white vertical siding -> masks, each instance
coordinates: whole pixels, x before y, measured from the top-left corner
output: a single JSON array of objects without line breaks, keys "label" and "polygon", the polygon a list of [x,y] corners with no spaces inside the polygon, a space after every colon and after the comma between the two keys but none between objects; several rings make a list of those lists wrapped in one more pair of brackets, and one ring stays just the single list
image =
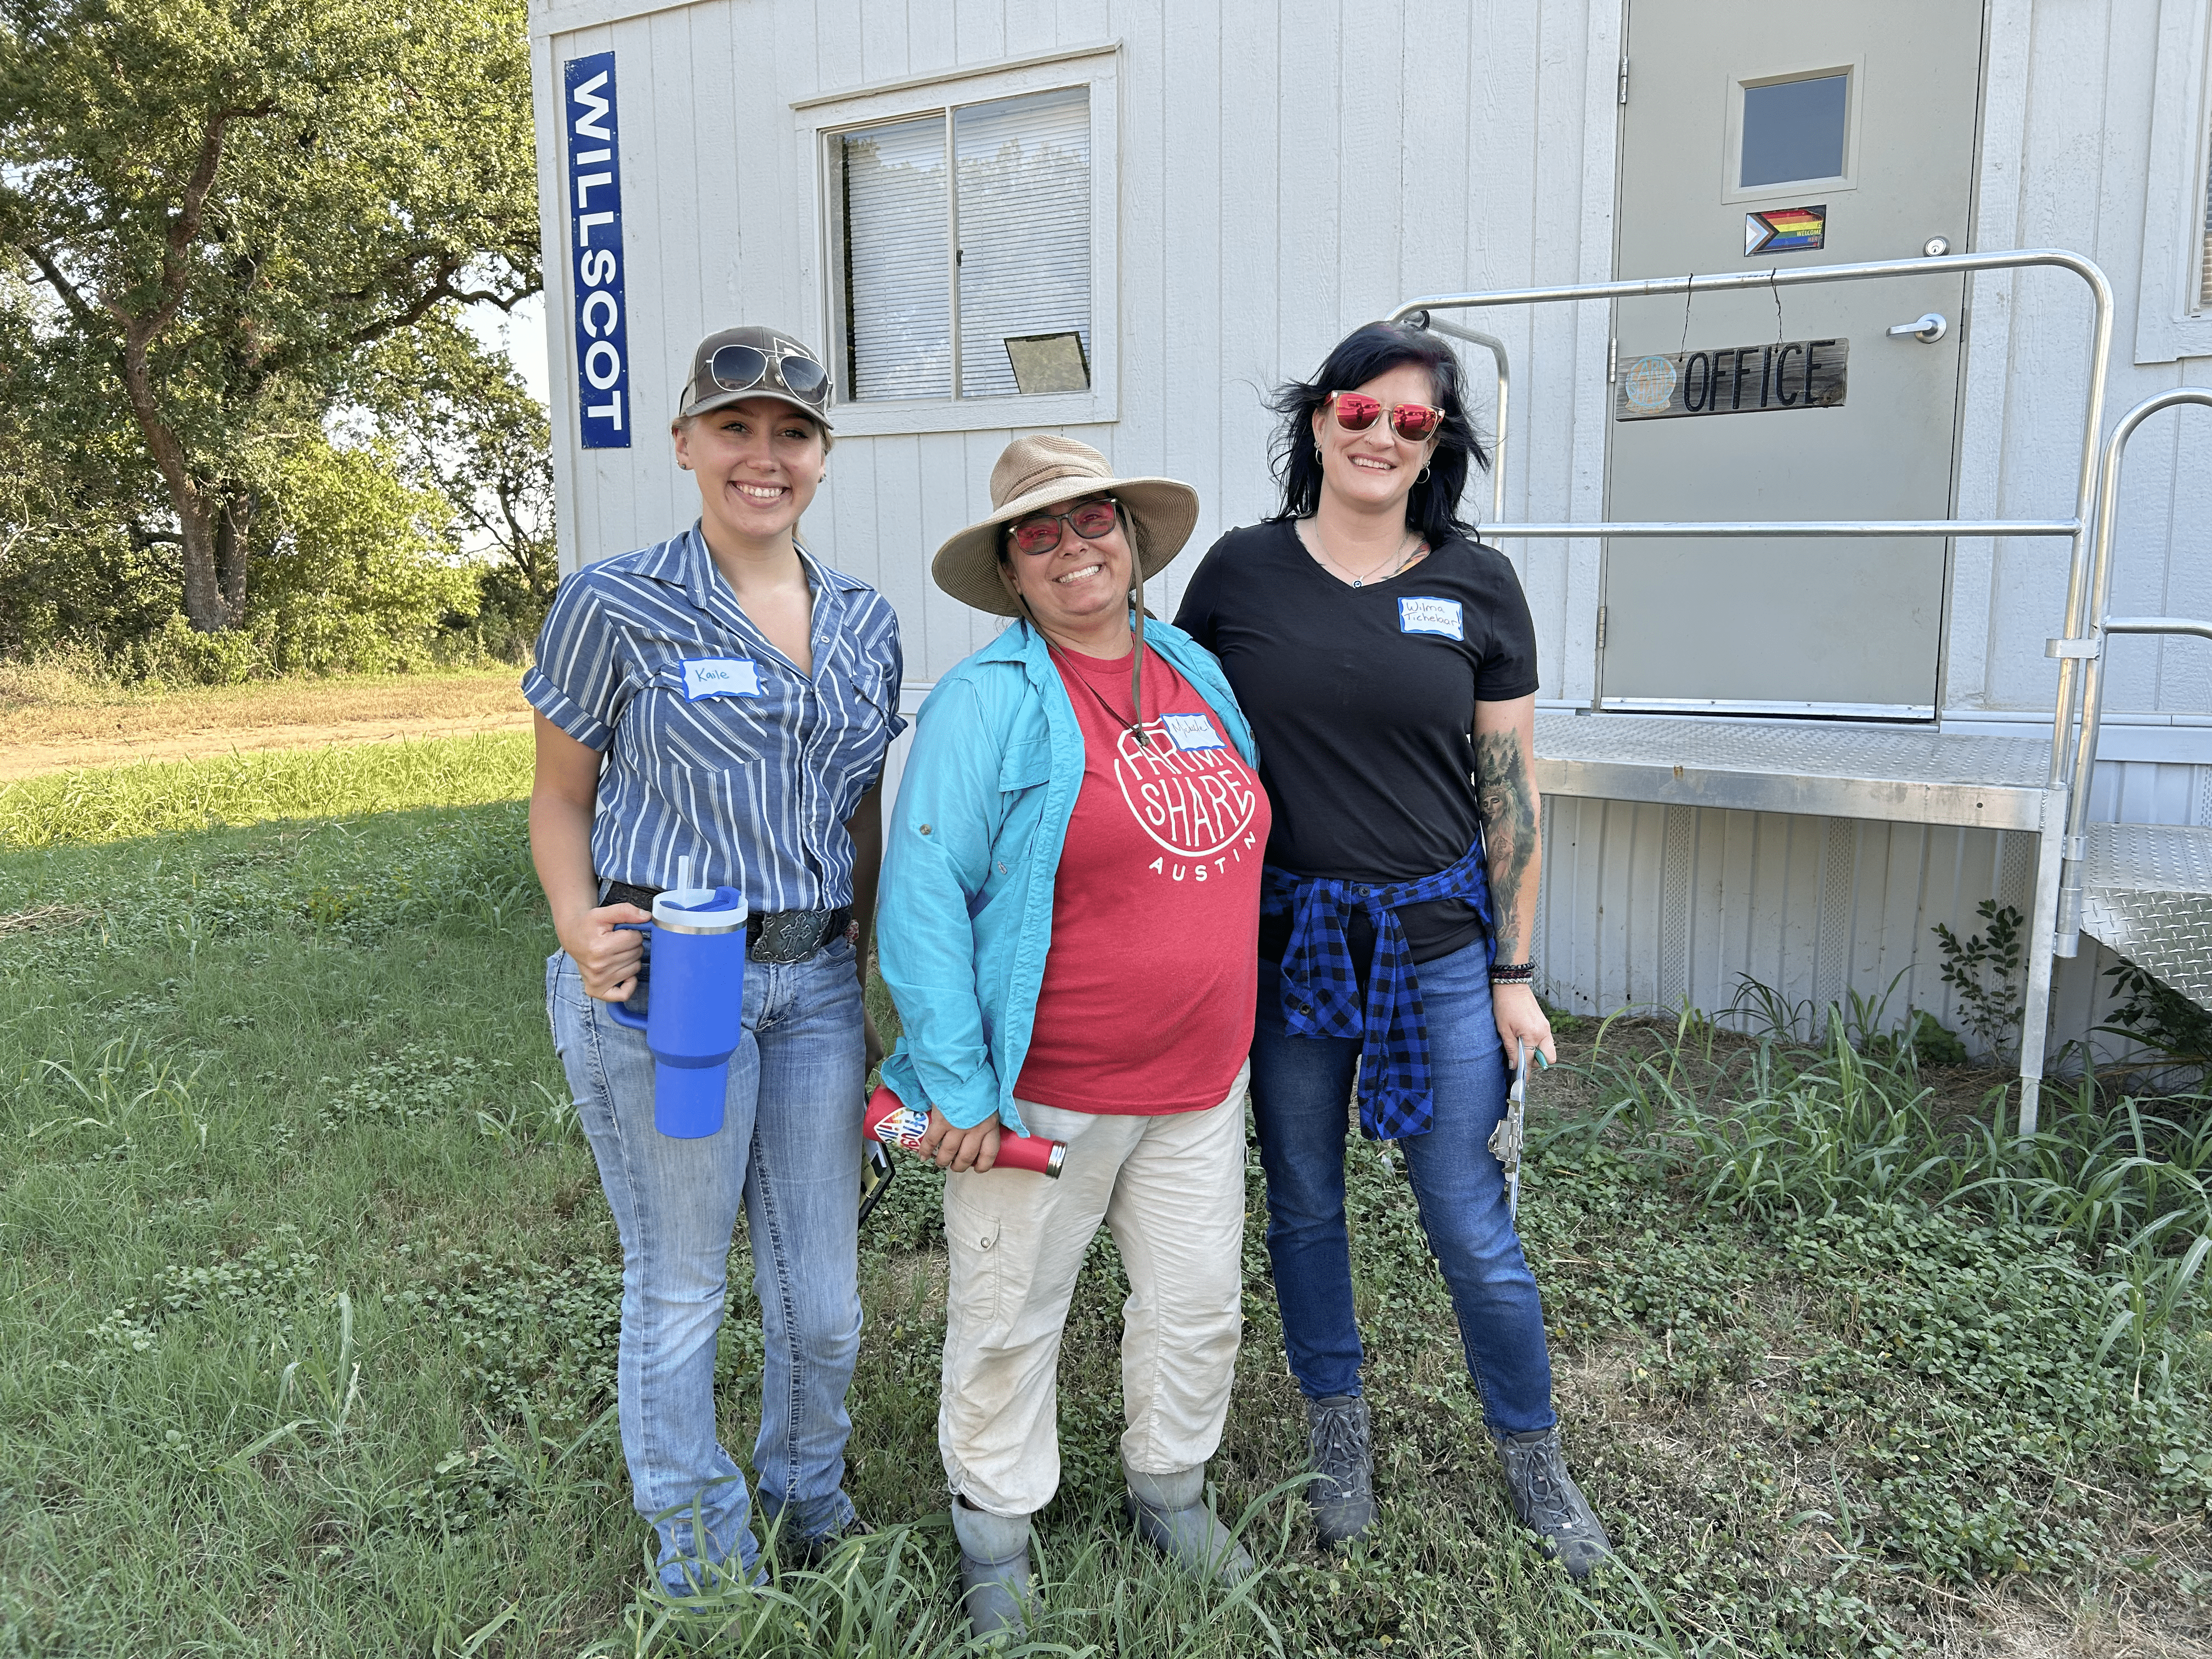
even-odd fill
[{"label": "white vertical siding", "polygon": [[[1889,998],[1892,1017],[1921,1007],[1957,1030],[1956,994],[1941,981],[1942,953],[1931,929],[1940,921],[1964,937],[1984,929],[1976,908],[1985,898],[2029,911],[2035,838],[2025,834],[1846,819],[1730,811],[1558,796],[1544,801],[1544,879],[1534,949],[1550,1000],[1577,1012],[1609,1012],[1626,1006],[1725,1008],[1748,975],[1795,1003]],[[2097,820],[2212,825],[2212,767],[2108,760],[2097,768],[2091,806]],[[2085,937],[2081,956],[2058,963],[2051,1014],[2057,1042],[2083,1038],[2111,1007],[2103,975],[2117,958]]]},{"label": "white vertical siding", "polygon": [[[1155,0],[707,0],[552,37],[550,63],[609,47],[618,52],[635,444],[629,452],[575,449],[572,403],[560,402],[564,555],[573,565],[656,539],[696,513],[659,434],[696,339],[738,319],[797,325],[815,263],[815,162],[792,137],[791,101],[1109,40],[1121,43],[1121,419],[1112,426],[1061,428],[1098,447],[1126,473],[1167,473],[1197,486],[1204,509],[1189,550],[1150,591],[1154,611],[1170,615],[1194,560],[1219,532],[1272,510],[1265,393],[1285,377],[1309,373],[1340,335],[1417,292],[1601,276],[1609,271],[1616,13],[1576,0],[1535,0],[1431,13],[1382,10],[1342,0],[1228,0],[1212,8]],[[817,552],[892,596],[905,623],[910,677],[931,681],[988,636],[994,624],[937,595],[924,567],[938,542],[988,509],[988,473],[1013,430],[842,440],[803,532]],[[1602,476],[1602,418],[1577,388],[1603,382],[1605,324],[1553,309],[1538,319],[1501,318],[1520,379],[1509,499],[1514,511],[1594,514]],[[1546,696],[1586,692],[1595,552],[1512,549],[1539,618]],[[549,313],[558,390],[566,363],[565,222],[549,216]],[[1488,410],[1488,359],[1478,352],[1471,379]],[[1487,481],[1476,481],[1467,509],[1487,514]]]},{"label": "white vertical siding", "polygon": [[[1119,42],[1119,421],[1070,429],[1128,472],[1166,472],[1198,487],[1203,511],[1189,550],[1151,590],[1153,609],[1170,615],[1194,559],[1221,531],[1269,512],[1267,389],[1312,368],[1341,333],[1415,294],[1610,276],[1620,0],[1503,0],[1480,7],[1384,8],[1321,0],[707,0],[553,36],[539,55],[541,141],[550,145],[562,59],[611,47],[619,54],[635,448],[575,449],[564,222],[553,156],[542,156],[563,558],[571,566],[664,536],[696,509],[659,434],[695,339],[739,319],[795,326],[815,312],[816,160],[793,136],[793,100],[1110,40]],[[1585,1012],[1676,1001],[1724,1007],[1748,973],[1795,1000],[1883,994],[1958,1023],[1929,930],[1937,921],[1972,932],[1981,898],[2027,905],[2029,841],[1990,832],[1565,799],[1547,803],[1547,875],[1536,950],[1554,1000]],[[2166,386],[2212,380],[2212,360],[2137,368],[2131,361],[2160,9],[2144,0],[1991,0],[1973,246],[2071,246],[2100,262],[2119,297],[2108,419]],[[1965,516],[2064,516],[2073,507],[2077,414],[2085,384],[2087,300],[2069,276],[1978,278],[1969,305],[1958,509]],[[804,533],[827,559],[877,584],[898,606],[917,689],[986,641],[997,624],[938,593],[925,567],[939,541],[987,509],[988,471],[1011,429],[843,440]],[[1508,341],[1516,378],[1505,510],[1522,519],[1595,519],[1602,503],[1609,321],[1602,305],[1492,313],[1481,324]],[[1944,702],[1961,713],[2048,712],[2056,671],[2040,651],[2063,603],[2063,545],[1965,543],[1954,559]],[[2184,410],[2144,430],[2124,484],[2114,600],[2126,611],[2212,615],[2212,413]],[[1595,543],[1511,547],[1539,624],[1544,697],[1589,695],[1598,567]],[[2130,639],[2112,649],[2110,708],[2171,716],[2212,714],[2212,647]],[[2099,767],[2098,817],[2212,824],[2212,768],[2132,759]],[[2093,1024],[2101,952],[2061,965],[2055,1024],[2068,1037]],[[1486,358],[1469,363],[1480,422],[1490,415]],[[1476,481],[1466,508],[1487,514],[1487,480]]]},{"label": "white vertical siding", "polygon": [[[708,0],[553,37],[545,64],[610,47],[620,55],[635,447],[579,452],[564,403],[562,527],[568,557],[585,561],[650,540],[690,515],[688,493],[658,435],[692,340],[738,317],[793,324],[807,311],[816,222],[812,159],[793,137],[788,103],[824,93],[1109,39],[1121,41],[1122,419],[1083,434],[1131,470],[1164,470],[1196,483],[1206,506],[1194,545],[1267,511],[1266,388],[1310,367],[1344,330],[1416,292],[1609,275],[1620,8],[1592,0],[1535,0],[1418,13],[1316,0],[1171,7],[1156,0]],[[2097,258],[2116,284],[2120,314],[2111,415],[2165,386],[2212,380],[2212,360],[2138,368],[2128,361],[2140,259],[2158,9],[2075,0],[1992,0],[1975,245],[2069,246]],[[2078,284],[2058,274],[1979,278],[1971,306],[1960,508],[1971,514],[2054,514],[2070,508],[2087,305]],[[1498,313],[1518,378],[1507,511],[1525,515],[1595,515],[1603,475],[1605,307]],[[2039,648],[2061,608],[2065,558],[2056,544],[2016,542],[1958,550],[1948,649],[1947,705],[1955,709],[2039,710],[2052,694],[2055,670]],[[2165,416],[2139,440],[2124,492],[2115,599],[2136,611],[2212,611],[2212,416],[2186,410]],[[896,524],[845,508],[881,446],[906,452],[887,477],[947,465],[953,444],[848,438],[807,532],[826,554],[905,599],[915,562],[984,504],[988,462],[1010,432],[965,438],[957,489],[939,478]],[[1586,693],[1596,563],[1588,544],[1511,548],[1539,620],[1547,697]],[[2200,713],[2212,708],[2212,653],[2197,641],[2131,640],[2116,646],[2110,670],[2114,709]],[[562,217],[547,214],[555,374],[571,377]],[[946,617],[928,627],[914,672],[933,678],[977,635]],[[1155,608],[1172,606],[1183,570],[1158,585]],[[1472,374],[1486,410],[1486,363]]]},{"label": "white vertical siding", "polygon": [[[2147,189],[2164,187],[2149,152],[2160,8],[2147,3],[2089,3],[2085,0],[1992,0],[1989,72],[1977,210],[1976,246],[2069,247],[2094,259],[2112,281],[2117,299],[2116,343],[2109,381],[2107,425],[2146,396],[2177,385],[2212,383],[2212,359],[2139,366],[2132,362]],[[1970,304],[1968,383],[1959,500],[1966,515],[2063,516],[2071,512],[2090,306],[2081,283],[2059,273],[1978,278]],[[2122,490],[2112,593],[2115,608],[2136,613],[2212,615],[2212,411],[2191,409],[2162,414],[2133,441]],[[2056,667],[2039,649],[2063,615],[2066,566],[2063,544],[2012,541],[1991,552],[1986,543],[1960,547],[1954,579],[1947,704],[1953,708],[2045,709],[2055,698]],[[2198,641],[2119,641],[2107,665],[2109,709],[2202,714],[2212,709],[2212,649]]]},{"label": "white vertical siding", "polygon": [[[2027,909],[2034,853],[2032,836],[2002,832],[1559,798],[1545,802],[1545,882],[1535,945],[1550,1000],[1577,1012],[1606,1012],[1628,1006],[1724,1008],[1738,1000],[1746,977],[1771,988],[1792,1005],[1887,999],[1891,1018],[1921,1007],[1956,1029],[1960,1016],[1931,931],[1940,921],[1965,937],[1984,928],[1976,908],[1984,898]],[[2061,970],[2070,986],[2090,960],[2087,956]]]}]

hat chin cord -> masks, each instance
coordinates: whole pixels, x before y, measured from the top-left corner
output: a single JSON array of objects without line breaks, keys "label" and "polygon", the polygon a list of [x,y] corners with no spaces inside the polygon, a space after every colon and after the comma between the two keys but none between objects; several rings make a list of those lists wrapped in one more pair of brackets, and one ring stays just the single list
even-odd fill
[{"label": "hat chin cord", "polygon": [[[1133,562],[1133,583],[1128,594],[1133,622],[1133,644],[1132,660],[1133,721],[1130,728],[1140,746],[1149,750],[1152,745],[1142,716],[1142,664],[1145,653],[1145,621],[1146,611],[1142,594],[1141,576],[1138,576]],[[1025,597],[1016,585],[1012,595],[1021,607],[1025,621],[1049,642],[1049,637],[1034,615]]]},{"label": "hat chin cord", "polygon": [[1133,583],[1130,593],[1133,615],[1133,639],[1132,676],[1133,730],[1140,747],[1149,750],[1152,745],[1149,733],[1143,720],[1141,674],[1145,649],[1145,606],[1137,562],[1133,556],[1132,564]]}]

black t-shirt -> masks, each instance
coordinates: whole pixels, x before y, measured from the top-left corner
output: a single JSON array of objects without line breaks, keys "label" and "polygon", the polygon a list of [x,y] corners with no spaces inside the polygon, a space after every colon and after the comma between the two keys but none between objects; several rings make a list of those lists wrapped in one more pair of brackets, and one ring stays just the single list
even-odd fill
[{"label": "black t-shirt", "polygon": [[[1352,589],[1322,568],[1306,550],[1291,523],[1276,522],[1230,531],[1205,555],[1185,593],[1176,623],[1218,655],[1254,732],[1274,817],[1267,860],[1294,873],[1380,884],[1426,877],[1460,860],[1480,836],[1472,734],[1475,703],[1531,696],[1539,685],[1533,623],[1515,571],[1499,551],[1455,538],[1398,576]],[[1404,907],[1398,914],[1416,963],[1433,960],[1473,944],[1482,933],[1474,907],[1458,899]],[[1261,921],[1261,953],[1279,961],[1289,934],[1288,917]],[[1371,931],[1356,911],[1350,943],[1363,973],[1371,948]]]}]

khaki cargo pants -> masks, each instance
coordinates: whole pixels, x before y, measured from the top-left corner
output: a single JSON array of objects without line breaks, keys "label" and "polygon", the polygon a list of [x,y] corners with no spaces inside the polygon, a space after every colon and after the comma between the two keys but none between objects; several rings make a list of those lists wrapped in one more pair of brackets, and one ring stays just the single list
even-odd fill
[{"label": "khaki cargo pants", "polygon": [[1102,1221],[1111,1229],[1131,1283],[1121,1352],[1126,1428],[1120,1444],[1127,1468],[1162,1475],[1204,1463],[1218,1448],[1228,1407],[1241,1331],[1246,1073],[1241,1070],[1226,1098],[1210,1109],[1157,1116],[1098,1115],[1019,1102],[1022,1120],[1033,1133],[1068,1145],[1060,1179],[1008,1169],[947,1176],[945,1209],[951,1275],[938,1431],[950,1488],[975,1508],[1011,1517],[1041,1510],[1059,1486],[1056,1370],[1063,1328],[1085,1251]]}]

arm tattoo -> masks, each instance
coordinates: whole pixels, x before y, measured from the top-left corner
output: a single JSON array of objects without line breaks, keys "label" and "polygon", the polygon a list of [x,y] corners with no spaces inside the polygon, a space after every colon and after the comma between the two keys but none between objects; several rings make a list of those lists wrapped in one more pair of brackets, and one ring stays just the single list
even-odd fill
[{"label": "arm tattoo", "polygon": [[1496,923],[1498,960],[1513,963],[1525,959],[1526,943],[1521,916],[1527,878],[1537,857],[1537,797],[1528,758],[1523,752],[1517,732],[1509,730],[1477,734],[1476,783]]}]

